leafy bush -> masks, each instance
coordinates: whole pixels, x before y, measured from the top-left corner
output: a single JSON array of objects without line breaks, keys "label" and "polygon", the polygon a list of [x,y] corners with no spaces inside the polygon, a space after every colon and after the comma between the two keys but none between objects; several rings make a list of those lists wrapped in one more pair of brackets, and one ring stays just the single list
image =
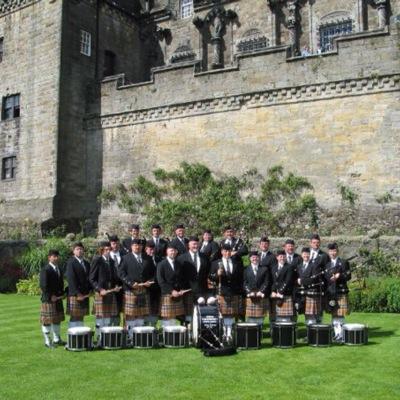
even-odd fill
[{"label": "leafy bush", "polygon": [[40,287],[39,284],[39,274],[35,274],[30,277],[31,278],[24,279],[19,281],[16,286],[17,288],[17,293],[19,294],[32,295],[30,296],[36,295],[40,295],[41,293]]},{"label": "leafy bush", "polygon": [[363,275],[367,277],[369,276],[396,277],[400,277],[400,263],[398,259],[398,254],[390,254],[383,251],[378,247],[372,251],[365,248],[359,248],[359,253],[362,259],[362,263],[361,263],[359,268],[363,271]]},{"label": "leafy bush", "polygon": [[153,222],[162,223],[166,231],[172,231],[177,222],[183,222],[193,234],[207,228],[218,233],[223,225],[232,224],[251,238],[260,233],[260,227],[272,235],[283,235],[292,229],[295,224],[301,222],[303,230],[305,225],[317,226],[317,204],[312,192],[313,188],[307,179],[289,173],[285,175],[281,166],[276,166],[268,170],[266,176],[262,177],[255,169],[248,171],[239,177],[228,175],[217,177],[205,165],[182,163],[179,169],[170,172],[160,169],[153,171],[154,181],[139,175],[131,185],[118,184],[102,192],[99,198],[104,206],[115,204],[120,208],[132,214],[139,214],[144,217],[144,225],[147,229]]},{"label": "leafy bush", "polygon": [[366,287],[362,289],[356,288],[350,291],[350,303],[352,311],[365,312],[389,312],[400,313],[400,278],[390,278],[386,277],[384,278],[380,278],[368,279],[366,282]]},{"label": "leafy bush", "polygon": [[22,269],[9,260],[0,260],[0,292],[11,292],[15,291],[17,282],[23,275]]}]

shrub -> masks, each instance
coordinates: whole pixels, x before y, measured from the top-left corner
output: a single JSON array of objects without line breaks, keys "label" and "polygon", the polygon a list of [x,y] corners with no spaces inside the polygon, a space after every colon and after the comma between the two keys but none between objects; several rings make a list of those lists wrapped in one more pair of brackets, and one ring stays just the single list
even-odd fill
[{"label": "shrub", "polygon": [[16,286],[17,288],[17,293],[19,294],[32,295],[30,296],[36,295],[40,295],[41,293],[40,287],[39,284],[39,274],[35,274],[30,277],[26,279],[23,279],[18,282]]},{"label": "shrub", "polygon": [[2,260],[0,263],[0,292],[4,293],[5,292],[12,292],[16,290],[16,285],[18,281],[23,275],[22,269],[9,260]]},{"label": "shrub", "polygon": [[349,297],[352,311],[365,312],[389,312],[400,313],[400,279],[398,278],[380,277],[382,278],[371,278],[366,281],[366,287],[362,289],[358,288],[351,289]]}]

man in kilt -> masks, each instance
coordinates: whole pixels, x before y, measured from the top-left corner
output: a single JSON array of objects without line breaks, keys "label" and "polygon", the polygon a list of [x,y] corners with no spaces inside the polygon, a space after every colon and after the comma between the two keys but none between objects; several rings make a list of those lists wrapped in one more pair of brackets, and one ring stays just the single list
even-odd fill
[{"label": "man in kilt", "polygon": [[326,289],[326,300],[327,312],[331,312],[335,336],[334,341],[341,342],[343,338],[342,326],[345,320],[345,316],[349,314],[348,297],[349,290],[346,282],[351,279],[351,273],[349,263],[347,260],[338,257],[338,246],[336,243],[328,244],[328,252],[330,260],[328,262],[325,266],[324,274]]},{"label": "man in kilt", "polygon": [[157,282],[156,276],[157,270],[157,265],[162,259],[162,257],[156,253],[156,248],[155,244],[153,240],[147,240],[145,250],[146,255],[143,261],[144,265],[144,269],[149,271],[149,275],[155,277],[155,283],[151,285],[149,289],[150,303],[150,314],[145,317],[145,323],[152,326],[156,326],[160,313],[160,308],[161,292],[160,287]]},{"label": "man in kilt", "polygon": [[73,245],[73,256],[69,258],[66,264],[66,277],[68,285],[67,310],[67,314],[70,315],[69,328],[74,327],[83,326],[84,317],[89,314],[89,297],[92,289],[89,281],[90,263],[83,258],[84,254],[84,247],[82,243],[78,242]]},{"label": "man in kilt", "polygon": [[142,239],[133,239],[131,245],[131,252],[123,257],[119,270],[119,277],[123,283],[124,291],[124,314],[129,337],[132,339],[133,335],[132,328],[139,326],[144,326],[144,320],[150,313],[150,300],[149,289],[155,282],[154,270],[148,267],[150,266],[144,263],[144,256],[142,252]]},{"label": "man in kilt", "polygon": [[293,298],[293,293],[296,273],[293,265],[286,262],[286,254],[285,250],[279,250],[276,256],[277,262],[273,264],[271,269],[272,275],[271,300],[271,312],[273,312],[276,317],[276,321],[283,322],[288,322],[293,320],[295,316]]},{"label": "man in kilt", "polygon": [[321,314],[322,306],[322,276],[320,263],[319,263],[317,258],[311,261],[310,254],[310,247],[304,247],[301,252],[302,262],[298,264],[297,272],[298,274],[297,285],[295,291],[295,302],[297,310],[299,314],[304,314],[306,325],[317,323],[318,318]]},{"label": "man in kilt", "polygon": [[222,244],[221,250],[222,258],[213,262],[211,268],[209,279],[216,285],[217,289],[218,300],[220,311],[223,317],[224,327],[224,335],[226,340],[231,341],[232,339],[232,327],[235,320],[240,314],[242,307],[241,308],[243,289],[243,265],[240,256],[231,257],[232,249],[229,244]]},{"label": "man in kilt", "polygon": [[101,242],[97,252],[98,253],[92,260],[89,278],[91,285],[95,291],[94,310],[93,309],[96,319],[96,335],[99,344],[100,334],[100,329],[103,327],[112,326],[116,321],[119,314],[118,303],[116,294],[122,289],[115,265],[113,260],[110,256],[111,247],[110,242]]},{"label": "man in kilt", "polygon": [[260,257],[257,251],[252,251],[249,253],[251,265],[247,267],[244,273],[244,288],[246,295],[246,320],[252,323],[256,323],[262,326],[263,324],[264,317],[267,313],[268,305],[268,300],[270,293],[270,275],[268,267],[260,265]]},{"label": "man in kilt", "polygon": [[170,242],[167,246],[166,253],[167,257],[157,264],[157,281],[161,289],[161,322],[163,327],[176,324],[176,319],[185,315],[185,313],[182,296],[184,295],[183,289],[184,281],[183,269],[180,263],[176,259],[178,251],[174,244]]},{"label": "man in kilt", "polygon": [[[40,320],[45,341],[45,345],[47,348],[51,348],[55,345],[63,345],[66,343],[60,339],[60,322],[65,320],[63,304],[62,300],[64,296],[64,288],[63,275],[58,266],[59,258],[59,252],[56,250],[49,250],[48,255],[48,264],[41,269],[40,275],[41,301]],[[50,333],[53,332],[53,339],[51,339]]]}]

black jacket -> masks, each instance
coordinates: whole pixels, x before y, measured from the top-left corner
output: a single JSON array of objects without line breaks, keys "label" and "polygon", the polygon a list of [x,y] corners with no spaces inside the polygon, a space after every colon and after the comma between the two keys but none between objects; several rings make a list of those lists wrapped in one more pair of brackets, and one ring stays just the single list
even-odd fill
[{"label": "black jacket", "polygon": [[170,243],[176,247],[178,251],[178,256],[187,252],[188,240],[185,236],[185,238],[183,238],[184,245],[181,240],[176,237],[173,239],[172,239]]},{"label": "black jacket", "polygon": [[154,269],[151,264],[146,260],[148,256],[146,255],[142,255],[142,264],[139,263],[133,253],[130,253],[124,256],[118,271],[119,278],[120,278],[124,285],[124,290],[132,290],[133,283],[143,283],[147,281],[155,281]]},{"label": "black jacket", "polygon": [[179,261],[177,260],[174,261],[174,271],[171,267],[167,258],[166,258],[157,264],[157,281],[161,289],[162,295],[171,294],[172,290],[179,290],[183,289],[184,284],[184,280],[183,269]]},{"label": "black jacket", "polygon": [[[327,288],[329,292],[339,294],[344,293],[348,293],[349,289],[348,288],[347,283],[351,278],[351,274],[349,262],[338,257],[336,263],[335,267],[332,267],[331,260],[325,265],[324,274],[325,283]],[[339,278],[334,282],[329,279],[336,273],[340,274]]]},{"label": "black jacket", "polygon": [[262,259],[261,260],[262,253],[260,250],[260,265],[263,266],[267,267],[270,271],[271,273],[271,268],[272,264],[276,261],[276,257],[275,256],[272,252],[268,250],[264,258]]},{"label": "black jacket", "polygon": [[[129,253],[133,250],[131,250],[132,239],[133,241],[132,237],[128,237],[130,238],[126,238],[122,241],[122,245],[124,249],[127,253]],[[144,249],[146,244],[146,239],[147,238],[143,237],[138,239],[141,241],[142,246],[142,250],[144,253]]]},{"label": "black jacket", "polygon": [[323,279],[321,272],[321,268],[319,260],[315,259],[316,260],[310,260],[306,268],[303,267],[304,262],[299,263],[297,269],[297,273],[300,280],[300,287],[307,291],[311,291],[317,293],[321,292]]},{"label": "black jacket", "polygon": [[156,257],[160,258],[164,258],[166,255],[166,250],[168,243],[168,241],[167,240],[163,238],[159,238],[157,246],[153,238],[150,239],[150,240],[155,246],[155,253]]},{"label": "black jacket", "polygon": [[59,275],[50,264],[46,264],[48,265],[43,266],[40,273],[40,277],[39,282],[42,293],[41,296],[41,302],[51,302],[51,298],[53,295],[59,297],[64,294],[64,285],[63,274],[59,266]]},{"label": "black jacket", "polygon": [[[117,261],[113,259],[114,263],[114,264],[116,267],[118,269],[122,262],[123,257],[129,253],[121,246],[119,250],[120,258],[120,259],[119,263],[115,262]],[[111,254],[110,255],[111,257]]]},{"label": "black jacket", "polygon": [[[236,255],[242,257],[240,256],[244,256],[248,254],[248,249],[246,245],[242,239],[233,237],[231,242],[232,250],[237,252]],[[222,245],[230,242],[226,239],[223,239],[220,243],[220,247],[222,247]]]},{"label": "black jacket", "polygon": [[243,294],[243,289],[244,269],[239,257],[231,257],[232,262],[233,270],[231,274],[226,274],[225,269],[223,274],[220,278],[217,273],[221,262],[222,264],[222,259],[217,260],[213,262],[211,266],[211,270],[209,276],[210,280],[214,282],[217,288],[217,293],[219,290],[219,281],[221,281],[221,287],[220,294],[224,296],[241,295]]},{"label": "black jacket", "polygon": [[268,298],[270,294],[270,274],[269,269],[265,266],[259,265],[258,268],[257,275],[255,276],[251,265],[245,269],[244,276],[244,289],[246,294],[250,294],[252,292],[262,292]]},{"label": "black jacket", "polygon": [[213,240],[212,240],[205,245],[203,249],[202,244],[200,246],[200,252],[207,256],[210,261],[211,262],[212,262],[220,258],[221,258],[220,249],[218,243]]},{"label": "black jacket", "polygon": [[148,280],[154,280],[155,283],[153,284],[149,287],[149,291],[151,298],[155,299],[160,297],[161,291],[157,281],[157,265],[162,259],[162,257],[156,256],[155,254],[154,259],[151,257],[146,255],[143,259],[143,263],[144,269],[148,275],[146,276],[151,276],[155,278],[151,279]]},{"label": "black jacket", "polygon": [[271,272],[272,278],[273,284],[272,282],[271,292],[277,292],[283,295],[288,296],[293,294],[294,285],[296,276],[296,272],[291,264],[285,263],[280,271],[278,271],[278,263],[274,263]]},{"label": "black jacket", "polygon": [[120,285],[121,284],[120,280],[118,276],[118,271],[113,259],[105,260],[103,256],[96,255],[93,259],[91,265],[89,279],[92,287],[98,292],[102,289],[108,290]]},{"label": "black jacket", "polygon": [[89,294],[92,289],[89,280],[90,265],[87,260],[83,260],[84,264],[84,268],[81,264],[76,257],[71,257],[66,264],[66,275],[68,286],[68,295],[72,296],[76,296],[79,294],[84,295]]},{"label": "black jacket", "polygon": [[187,283],[192,290],[193,294],[196,298],[203,296],[208,292],[208,287],[207,283],[208,277],[210,270],[210,263],[207,257],[203,254],[199,252],[198,256],[200,260],[200,269],[197,273],[197,267],[194,263],[191,256],[190,251],[179,256],[178,259],[179,263],[182,265],[185,283],[185,286]]}]

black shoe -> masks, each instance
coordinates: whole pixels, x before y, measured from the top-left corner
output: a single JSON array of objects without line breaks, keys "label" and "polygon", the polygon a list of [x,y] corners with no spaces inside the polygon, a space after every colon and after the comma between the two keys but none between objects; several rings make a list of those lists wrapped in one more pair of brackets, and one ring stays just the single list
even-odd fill
[{"label": "black shoe", "polygon": [[64,341],[60,339],[59,341],[54,341],[53,344],[55,346],[65,346],[67,343]]}]

